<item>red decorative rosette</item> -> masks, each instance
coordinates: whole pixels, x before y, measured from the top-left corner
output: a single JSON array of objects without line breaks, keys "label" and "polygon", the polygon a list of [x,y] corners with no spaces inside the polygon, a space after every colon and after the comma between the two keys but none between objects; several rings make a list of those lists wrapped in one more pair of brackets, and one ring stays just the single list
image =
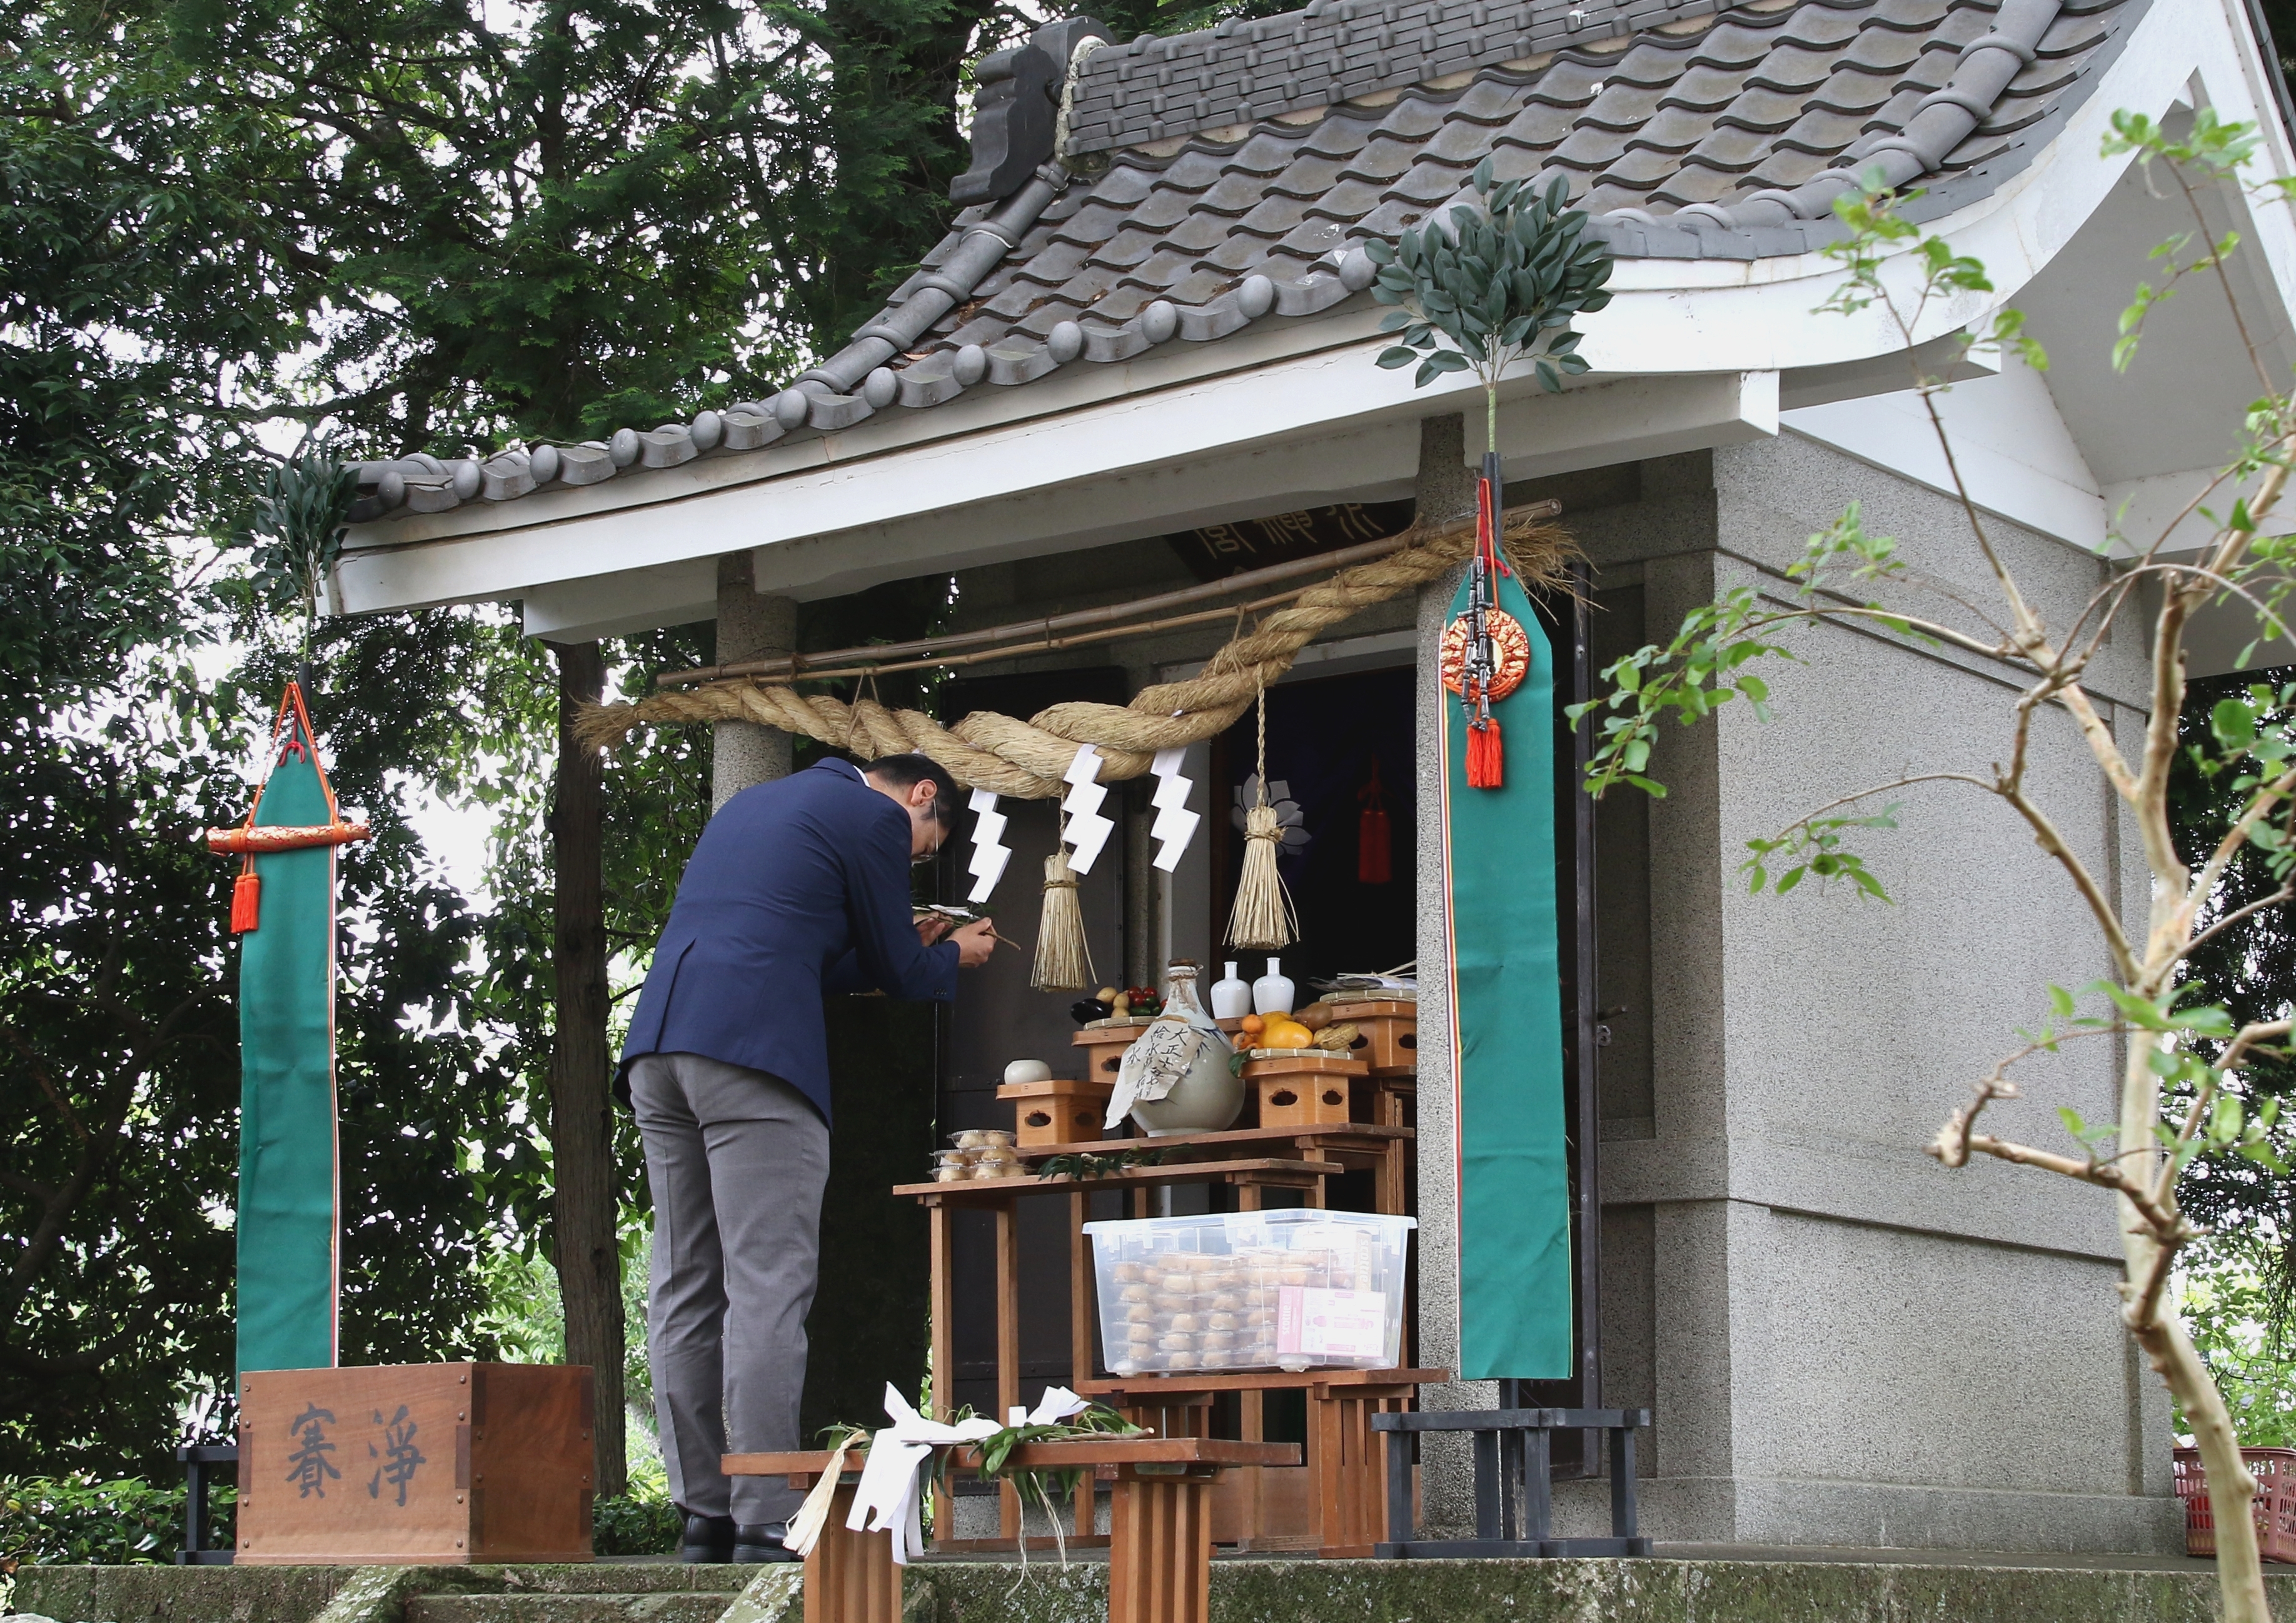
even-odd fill
[{"label": "red decorative rosette", "polygon": [[[1496,662],[1488,696],[1493,701],[1505,699],[1520,686],[1528,673],[1530,653],[1527,632],[1518,619],[1504,611],[1492,610],[1486,615]],[[1451,693],[1463,694],[1469,627],[1468,618],[1463,614],[1449,623],[1440,646],[1440,671],[1443,684]]]}]

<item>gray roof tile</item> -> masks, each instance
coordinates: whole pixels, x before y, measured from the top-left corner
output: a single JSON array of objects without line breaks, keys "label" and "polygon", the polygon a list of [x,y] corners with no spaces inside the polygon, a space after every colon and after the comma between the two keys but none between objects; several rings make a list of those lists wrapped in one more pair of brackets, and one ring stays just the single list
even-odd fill
[{"label": "gray roof tile", "polygon": [[[1980,117],[1931,135],[1953,143],[1935,174],[1886,142],[1961,65],[1964,46],[2006,14],[1994,0],[1315,0],[1303,11],[1193,35],[1101,48],[1085,55],[1071,106],[1067,183],[1048,168],[1012,198],[964,210],[865,335],[810,373],[807,391],[727,414],[698,436],[674,423],[632,437],[643,455],[575,448],[558,457],[554,483],[587,483],[860,421],[875,411],[924,410],[977,389],[1021,386],[1057,367],[1047,340],[1061,322],[1081,320],[1085,367],[1139,354],[1157,342],[1212,342],[1253,320],[1307,316],[1349,297],[1337,257],[1367,236],[1390,237],[1447,203],[1484,158],[1503,178],[1562,174],[1617,252],[1665,258],[1751,258],[1810,250],[1837,238],[1828,170],[1875,161],[1927,189],[1915,217],[1932,218],[1981,195],[2031,160],[2097,80],[2147,0],[2060,0],[2053,19],[2019,15],[2020,42],[2037,53]],[[471,496],[433,469],[369,463],[363,485],[432,512],[466,499],[514,499],[541,480],[512,453],[487,461]],[[878,367],[890,368],[898,389],[862,387]],[[1021,243],[995,258],[996,234]]]}]

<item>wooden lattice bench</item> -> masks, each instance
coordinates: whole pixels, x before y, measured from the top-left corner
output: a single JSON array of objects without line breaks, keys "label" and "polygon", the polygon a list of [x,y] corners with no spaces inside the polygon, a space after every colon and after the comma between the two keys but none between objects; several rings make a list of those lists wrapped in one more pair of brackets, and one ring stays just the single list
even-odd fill
[{"label": "wooden lattice bench", "polygon": [[[1024,1445],[1009,1456],[1014,1469],[1058,1470],[1114,1467],[1109,1587],[1110,1623],[1207,1623],[1211,1545],[1210,1487],[1223,1471],[1237,1467],[1298,1465],[1301,1452],[1297,1445],[1241,1442],[1203,1438],[1110,1438]],[[805,1623],[900,1623],[901,1571],[892,1559],[892,1532],[856,1533],[844,1527],[864,1458],[861,1450],[848,1455],[824,1533],[805,1565]],[[828,1451],[725,1455],[722,1467],[728,1475],[786,1476],[792,1487],[809,1489],[831,1463]],[[956,1470],[978,1469],[977,1452],[958,1447],[951,1464]]]}]

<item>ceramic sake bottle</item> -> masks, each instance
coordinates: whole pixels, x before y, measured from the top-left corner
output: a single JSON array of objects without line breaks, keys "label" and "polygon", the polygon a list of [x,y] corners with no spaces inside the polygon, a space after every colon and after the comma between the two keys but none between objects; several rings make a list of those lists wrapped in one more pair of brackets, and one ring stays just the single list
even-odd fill
[{"label": "ceramic sake bottle", "polygon": [[1211,986],[1210,993],[1212,1015],[1216,1020],[1239,1018],[1252,1012],[1252,990],[1250,985],[1241,979],[1235,961],[1227,961],[1225,965],[1225,977]]},{"label": "ceramic sake bottle", "polygon": [[1251,996],[1254,1012],[1265,1016],[1275,1013],[1290,1013],[1294,1008],[1295,989],[1293,982],[1281,973],[1280,958],[1272,956],[1267,961],[1267,972],[1251,984]]},{"label": "ceramic sake bottle", "polygon": [[1246,1095],[1245,1085],[1229,1066],[1232,1045],[1198,999],[1197,966],[1189,960],[1174,960],[1169,966],[1165,1008],[1158,1021],[1183,1021],[1202,1036],[1186,1073],[1160,1101],[1135,1102],[1129,1114],[1152,1136],[1224,1130],[1233,1126],[1242,1111]]}]

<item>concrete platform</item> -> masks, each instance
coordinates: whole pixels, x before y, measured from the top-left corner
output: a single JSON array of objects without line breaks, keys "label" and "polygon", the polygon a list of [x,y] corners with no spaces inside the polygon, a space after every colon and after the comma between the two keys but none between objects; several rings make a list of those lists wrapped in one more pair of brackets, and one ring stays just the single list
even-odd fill
[{"label": "concrete platform", "polygon": [[[2218,1614],[2210,1565],[2177,1558],[2006,1555],[1980,1552],[1715,1549],[1700,1545],[1644,1561],[1465,1562],[1307,1562],[1274,1558],[1222,1560],[1214,1566],[1210,1610],[1216,1623],[2212,1623]],[[484,1568],[24,1568],[18,1575],[13,1606],[64,1623],[802,1623],[799,1570],[618,1562],[583,1566]],[[1105,1563],[1078,1558],[1063,1570],[1047,1549],[1023,1577],[1016,1563],[931,1559],[909,1569],[905,1623],[1101,1623],[1106,1609]],[[2296,1618],[2296,1570],[2273,1578],[2276,1611]]]}]

